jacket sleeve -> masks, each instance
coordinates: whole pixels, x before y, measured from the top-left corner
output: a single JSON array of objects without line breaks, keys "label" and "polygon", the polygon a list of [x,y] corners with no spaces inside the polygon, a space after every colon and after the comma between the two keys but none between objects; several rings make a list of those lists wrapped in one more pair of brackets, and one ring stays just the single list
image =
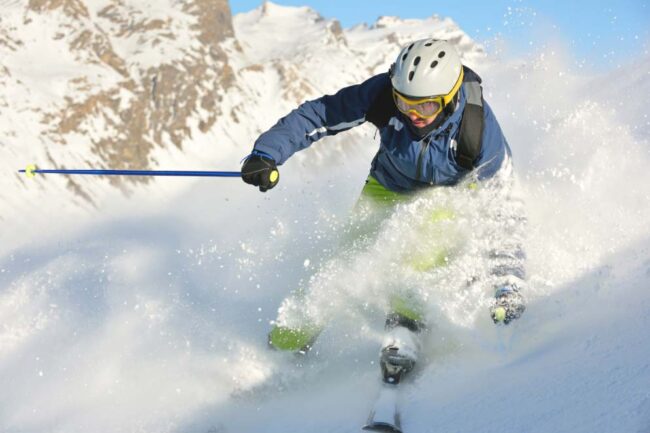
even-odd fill
[{"label": "jacket sleeve", "polygon": [[523,200],[520,193],[508,162],[508,166],[487,181],[483,182],[484,188],[488,190],[486,195],[491,203],[485,206],[489,229],[486,238],[486,254],[488,265],[488,271],[489,286],[496,290],[501,287],[510,286],[520,289],[526,286],[526,255],[524,245],[527,222]]},{"label": "jacket sleeve", "polygon": [[265,153],[274,159],[277,164],[283,164],[293,153],[308,147],[316,141],[325,136],[333,135],[364,123],[366,114],[370,106],[379,93],[389,82],[388,73],[383,73],[375,76],[358,85],[353,85],[342,89],[333,95],[327,95],[311,101],[307,101],[278,121],[272,128],[260,135],[254,145],[254,151]]},{"label": "jacket sleeve", "polygon": [[492,110],[484,102],[484,129],[481,153],[479,155],[475,176],[480,182],[481,188],[487,190],[485,197],[490,202],[485,205],[488,228],[486,250],[489,272],[488,278],[491,286],[495,289],[509,285],[519,288],[525,287],[526,273],[525,269],[526,255],[524,248],[525,233],[527,222],[523,201],[514,176],[510,148]]}]

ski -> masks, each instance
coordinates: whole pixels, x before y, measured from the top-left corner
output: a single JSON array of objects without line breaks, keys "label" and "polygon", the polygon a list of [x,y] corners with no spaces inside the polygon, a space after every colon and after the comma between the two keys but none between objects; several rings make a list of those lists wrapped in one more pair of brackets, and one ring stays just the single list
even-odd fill
[{"label": "ski", "polygon": [[363,430],[369,431],[391,433],[402,433],[401,426],[400,413],[398,403],[398,384],[387,383],[383,382],[379,394],[369,415],[367,423],[363,426]]},{"label": "ski", "polygon": [[[406,322],[405,318],[395,315],[387,319],[387,330],[380,355],[380,364],[382,376],[382,384],[377,398],[371,410],[363,430],[388,433],[402,433],[400,407],[399,409],[400,384],[404,376],[408,374],[415,366],[420,344],[416,326]],[[405,323],[413,326],[404,326]]]}]

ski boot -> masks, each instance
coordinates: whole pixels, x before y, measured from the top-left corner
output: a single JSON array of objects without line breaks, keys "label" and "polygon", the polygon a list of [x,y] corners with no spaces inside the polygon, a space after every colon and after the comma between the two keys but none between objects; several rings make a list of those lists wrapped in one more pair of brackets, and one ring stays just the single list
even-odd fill
[{"label": "ski boot", "polygon": [[419,323],[398,314],[392,314],[387,318],[386,325],[387,333],[384,339],[380,355],[380,364],[384,383],[392,384],[398,384],[404,376],[410,372],[415,366],[418,354],[421,346],[419,334],[422,327]]}]

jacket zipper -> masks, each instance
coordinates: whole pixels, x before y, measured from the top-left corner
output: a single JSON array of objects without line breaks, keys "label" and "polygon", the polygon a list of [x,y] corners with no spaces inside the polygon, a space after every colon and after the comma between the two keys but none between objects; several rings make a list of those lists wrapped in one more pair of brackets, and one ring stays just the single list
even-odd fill
[{"label": "jacket zipper", "polygon": [[426,142],[423,140],[420,142],[421,146],[417,162],[416,169],[416,180],[421,182],[422,175],[422,171],[423,159],[428,148],[433,138],[433,134],[431,134]]},{"label": "jacket zipper", "polygon": [[[433,134],[431,134],[425,144],[424,140],[420,141],[421,146],[417,162],[416,171],[416,181],[422,181],[426,182],[426,180],[421,180],[422,176],[422,171],[423,159],[428,148],[430,144],[433,139]],[[453,125],[448,125],[442,133],[447,135],[446,139],[448,139]],[[434,182],[428,182],[432,184]]]}]

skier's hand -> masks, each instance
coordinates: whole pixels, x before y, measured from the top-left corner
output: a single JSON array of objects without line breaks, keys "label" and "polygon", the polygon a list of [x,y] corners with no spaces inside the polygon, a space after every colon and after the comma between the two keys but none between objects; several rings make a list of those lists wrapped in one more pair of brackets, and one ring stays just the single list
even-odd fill
[{"label": "skier's hand", "polygon": [[257,186],[258,186],[260,191],[264,192],[276,186],[279,180],[279,173],[275,161],[269,158],[255,154],[251,154],[245,161],[241,169],[241,176],[244,182]]},{"label": "skier's hand", "polygon": [[508,324],[513,320],[518,319],[526,309],[523,298],[516,287],[512,285],[507,285],[497,289],[495,295],[495,299],[490,309],[491,317],[495,324],[501,323]]}]

